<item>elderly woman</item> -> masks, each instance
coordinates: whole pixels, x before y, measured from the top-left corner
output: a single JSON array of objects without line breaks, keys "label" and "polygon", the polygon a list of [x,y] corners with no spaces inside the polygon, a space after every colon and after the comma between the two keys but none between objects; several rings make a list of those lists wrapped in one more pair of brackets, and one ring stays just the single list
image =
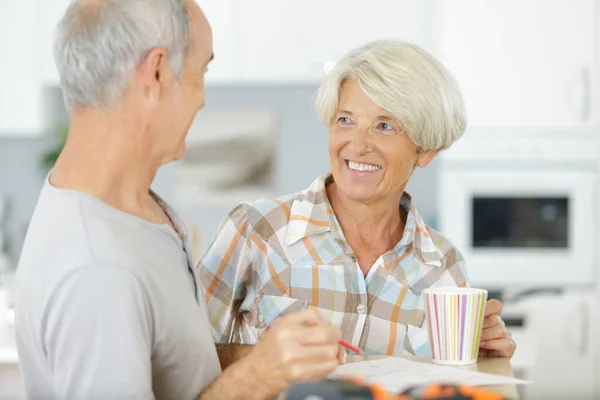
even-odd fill
[{"label": "elderly woman", "polygon": [[[241,204],[231,211],[200,263],[199,270],[211,319],[215,341],[221,344],[255,344],[264,330],[280,316],[309,307],[316,307],[322,315],[341,328],[344,338],[363,349],[367,354],[422,355],[429,353],[428,336],[423,326],[425,317],[422,290],[434,286],[468,286],[464,259],[448,239],[425,224],[405,188],[415,168],[425,168],[440,150],[449,148],[463,134],[466,124],[464,105],[457,83],[444,66],[416,45],[397,41],[378,41],[353,50],[340,60],[326,76],[316,95],[315,105],[320,118],[329,129],[329,150],[331,172],[315,180],[306,190],[276,199]],[[512,356],[516,347],[499,316],[501,304],[495,300],[488,303],[481,348],[486,355]]]}]

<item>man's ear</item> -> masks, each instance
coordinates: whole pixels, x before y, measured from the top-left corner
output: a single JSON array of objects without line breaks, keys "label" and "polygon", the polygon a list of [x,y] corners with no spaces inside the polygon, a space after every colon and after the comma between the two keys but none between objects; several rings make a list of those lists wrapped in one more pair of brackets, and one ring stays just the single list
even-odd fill
[{"label": "man's ear", "polygon": [[138,75],[143,86],[144,90],[144,94],[149,102],[155,102],[161,97],[162,91],[166,80],[169,79],[167,66],[168,62],[168,57],[166,51],[161,48],[155,48],[148,52],[138,67]]},{"label": "man's ear", "polygon": [[429,165],[437,153],[437,150],[431,150],[419,154],[417,158],[417,165],[422,168],[424,168]]}]

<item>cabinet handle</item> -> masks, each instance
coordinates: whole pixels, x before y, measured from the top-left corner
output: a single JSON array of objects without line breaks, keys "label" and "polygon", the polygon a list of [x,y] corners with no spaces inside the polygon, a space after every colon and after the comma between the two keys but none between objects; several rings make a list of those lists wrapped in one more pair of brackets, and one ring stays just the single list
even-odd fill
[{"label": "cabinet handle", "polygon": [[580,306],[581,316],[581,334],[579,348],[579,356],[585,356],[588,351],[588,345],[590,333],[590,322],[589,320],[590,316],[589,309],[589,305],[587,301],[583,300]]},{"label": "cabinet handle", "polygon": [[582,101],[581,118],[583,122],[589,121],[591,113],[591,73],[589,67],[585,66],[581,69],[582,87]]},{"label": "cabinet handle", "polygon": [[588,300],[582,299],[573,304],[569,309],[570,312],[567,316],[564,333],[564,342],[567,346],[567,348],[573,349],[573,353],[584,358],[588,350],[590,331],[590,319]]}]

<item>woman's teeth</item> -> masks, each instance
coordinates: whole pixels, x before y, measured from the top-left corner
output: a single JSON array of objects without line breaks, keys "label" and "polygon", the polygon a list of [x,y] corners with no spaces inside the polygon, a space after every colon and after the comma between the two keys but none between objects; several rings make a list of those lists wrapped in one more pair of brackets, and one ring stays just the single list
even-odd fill
[{"label": "woman's teeth", "polygon": [[348,161],[349,168],[353,170],[360,171],[372,172],[381,169],[381,166],[368,164],[359,163],[351,161]]}]

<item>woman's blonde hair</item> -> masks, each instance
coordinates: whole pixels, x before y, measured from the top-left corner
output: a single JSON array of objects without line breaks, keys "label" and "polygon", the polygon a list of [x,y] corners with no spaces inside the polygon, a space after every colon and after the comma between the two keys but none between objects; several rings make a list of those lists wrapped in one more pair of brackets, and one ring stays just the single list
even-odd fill
[{"label": "woman's blonde hair", "polygon": [[441,150],[449,148],[466,130],[466,118],[464,102],[458,85],[452,74],[435,58],[417,45],[401,41],[381,40],[364,45],[349,52],[329,71],[318,90],[315,99],[315,107],[320,119],[329,127],[337,111],[340,88],[347,79],[356,78],[363,91],[378,105],[392,113],[420,151]]}]

